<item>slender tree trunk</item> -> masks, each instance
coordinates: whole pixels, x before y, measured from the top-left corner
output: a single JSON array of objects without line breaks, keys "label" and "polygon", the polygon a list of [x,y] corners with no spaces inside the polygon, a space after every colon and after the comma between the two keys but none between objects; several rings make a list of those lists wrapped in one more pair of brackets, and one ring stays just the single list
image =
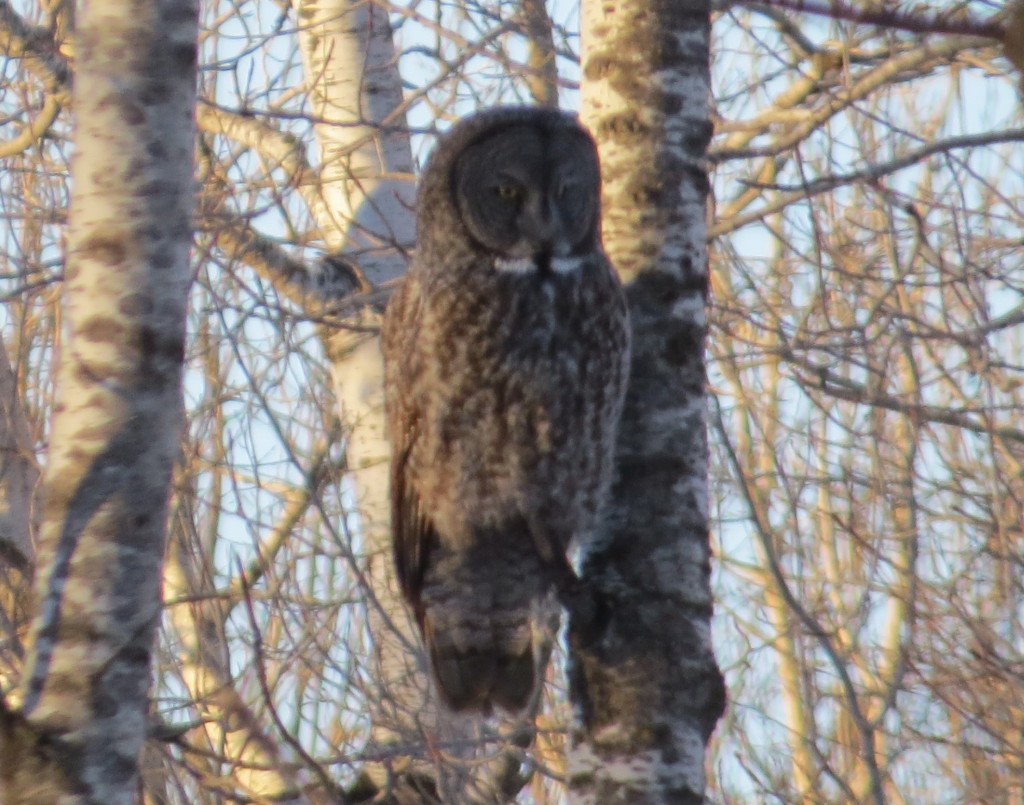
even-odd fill
[{"label": "slender tree trunk", "polygon": [[415,194],[411,148],[402,105],[402,85],[387,12],[383,4],[361,0],[292,0],[301,26],[299,36],[316,136],[320,149],[320,194],[313,210],[326,244],[333,252],[344,252],[361,271],[367,284],[377,284],[402,274],[414,236],[414,221],[411,206]]},{"label": "slender tree trunk", "polygon": [[583,578],[599,603],[595,618],[574,617],[571,627],[571,695],[581,716],[570,757],[571,801],[601,803],[703,803],[705,746],[724,705],[724,685],[709,641],[712,604],[709,576],[707,452],[704,350],[708,285],[706,205],[709,186],[703,159],[709,136],[709,2],[693,0],[600,0],[583,6],[583,117],[597,138],[604,171],[604,244],[627,285],[634,331],[632,377],[618,443],[617,474],[604,528],[584,559]]},{"label": "slender tree trunk", "polygon": [[16,374],[8,358],[7,346],[0,341],[0,633],[7,637],[0,648],[0,690],[9,690],[15,683],[23,652],[22,642],[27,621],[30,573],[34,558],[32,535],[38,532],[37,512],[34,503],[39,470],[34,457],[33,442],[25,411],[18,393]]},{"label": "slender tree trunk", "polygon": [[540,106],[558,108],[558,75],[555,44],[552,23],[545,0],[521,0],[520,12],[522,17],[524,30],[528,40],[528,62],[529,72],[526,79],[534,103]]},{"label": "slender tree trunk", "polygon": [[0,712],[0,802],[127,805],[136,799],[139,754],[145,735],[152,643],[161,612],[159,593],[169,481],[182,423],[180,389],[191,232],[197,9],[194,0],[91,0],[80,8],[77,21],[74,102],[78,118],[64,304],[64,331],[57,371],[57,392],[43,492],[44,504],[36,570],[34,612],[20,692]]},{"label": "slender tree trunk", "polygon": [[[375,653],[374,689],[366,692],[372,719],[373,754],[388,756],[388,763],[367,763],[353,798],[396,803],[457,802],[461,804],[509,802],[524,783],[519,749],[497,753],[492,742],[480,753],[483,732],[477,724],[451,720],[437,708],[430,689],[416,630],[398,590],[391,557],[388,464],[391,449],[384,429],[382,361],[375,329],[379,324],[379,311],[368,307],[350,321],[353,327],[326,333],[326,343],[342,419],[346,426],[346,451],[359,517],[359,537],[367,559],[368,613]],[[312,106],[321,153],[320,203],[313,205],[326,244],[352,263],[365,290],[403,274],[413,239],[413,165],[402,100],[401,82],[386,11],[382,5],[351,0],[293,0],[304,26],[300,35]]]},{"label": "slender tree trunk", "polygon": [[[319,122],[315,127],[321,162],[319,202],[312,205],[324,240],[331,251],[344,254],[360,273],[365,288],[400,275],[406,267],[405,250],[412,246],[414,186],[411,147],[404,126],[401,85],[387,14],[382,6],[350,0],[295,0],[297,15],[304,24],[300,37],[312,113]],[[420,716],[427,695],[425,679],[415,660],[416,636],[395,585],[390,552],[388,478],[389,445],[385,431],[383,401],[383,365],[375,329],[379,324],[379,312],[367,307],[352,320],[353,328],[324,332],[342,422],[346,425],[346,451],[359,519],[359,532],[367,557],[368,609],[376,656],[376,695],[368,695],[375,742],[407,753],[420,735]],[[383,765],[370,764],[363,777],[375,792],[400,781]],[[410,772],[410,763],[399,763],[403,772]]]}]

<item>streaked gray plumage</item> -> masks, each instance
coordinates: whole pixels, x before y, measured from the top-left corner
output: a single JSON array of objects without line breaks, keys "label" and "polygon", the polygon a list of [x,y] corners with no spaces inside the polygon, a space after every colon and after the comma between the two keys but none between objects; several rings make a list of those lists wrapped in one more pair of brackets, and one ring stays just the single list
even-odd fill
[{"label": "streaked gray plumage", "polygon": [[599,165],[593,141],[572,116],[552,110],[507,107],[489,110],[461,122],[440,140],[424,172],[417,199],[418,245],[410,270],[386,312],[383,331],[388,422],[393,446],[391,482],[394,553],[399,581],[424,636],[438,693],[451,709],[489,712],[494,705],[517,713],[529,704],[541,672],[533,648],[532,620],[540,605],[569,572],[566,551],[592,530],[610,483],[614,438],[625,389],[629,348],[628,313],[620,284],[600,244]]}]

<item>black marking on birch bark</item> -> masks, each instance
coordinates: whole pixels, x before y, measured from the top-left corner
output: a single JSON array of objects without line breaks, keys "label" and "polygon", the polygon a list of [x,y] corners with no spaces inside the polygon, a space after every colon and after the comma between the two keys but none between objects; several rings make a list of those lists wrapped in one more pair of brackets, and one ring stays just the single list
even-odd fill
[{"label": "black marking on birch bark", "polygon": [[[22,712],[29,714],[37,707],[48,680],[55,647],[62,629],[63,598],[71,569],[72,559],[89,525],[100,508],[118,493],[138,486],[139,469],[135,465],[140,454],[140,445],[152,431],[144,417],[135,416],[110,441],[106,449],[95,458],[89,468],[66,498],[62,495],[47,505],[60,507],[65,517],[56,545],[50,572],[39,600],[43,626],[37,634],[37,660],[27,684]],[[127,499],[125,503],[129,508],[143,501]],[[167,472],[171,469],[168,461]]]}]

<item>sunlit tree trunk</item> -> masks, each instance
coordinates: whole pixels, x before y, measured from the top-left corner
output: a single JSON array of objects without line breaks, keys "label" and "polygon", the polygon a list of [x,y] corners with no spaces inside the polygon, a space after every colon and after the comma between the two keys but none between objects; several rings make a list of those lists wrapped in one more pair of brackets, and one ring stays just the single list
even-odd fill
[{"label": "sunlit tree trunk", "polygon": [[64,306],[64,330],[57,370],[57,392],[46,472],[29,645],[19,691],[6,705],[0,732],[0,799],[5,803],[87,803],[123,805],[135,801],[139,754],[145,735],[152,644],[161,609],[159,595],[169,481],[182,425],[180,388],[191,229],[197,9],[193,0],[95,0],[82,6],[77,19],[75,101],[77,128]]},{"label": "sunlit tree trunk", "polygon": [[529,43],[528,62],[529,72],[526,79],[534,103],[539,106],[558,107],[558,75],[555,46],[551,20],[544,0],[521,0],[521,13],[524,27]]},{"label": "sunlit tree trunk", "polygon": [[[401,274],[405,267],[407,249],[412,246],[414,184],[410,143],[405,131],[400,80],[387,13],[381,6],[349,0],[295,0],[296,12],[304,27],[299,36],[312,115],[319,121],[315,128],[321,163],[319,201],[312,206],[324,241],[332,252],[345,254],[359,273],[364,290]],[[379,311],[368,307],[357,314],[353,329],[325,333],[335,390],[346,431],[346,452],[360,535],[368,561],[369,616],[376,655],[376,701],[371,701],[374,740],[407,751],[419,738],[418,715],[426,699],[425,680],[415,660],[416,638],[394,583],[389,550],[388,443],[384,427],[382,360],[377,336],[371,331],[379,325]],[[364,774],[374,788],[386,789],[390,775],[387,769],[372,767]]]},{"label": "sunlit tree trunk", "polygon": [[211,754],[211,766],[220,760],[236,788],[247,797],[268,799],[283,805],[307,803],[296,778],[294,765],[284,762],[277,741],[268,733],[267,725],[256,716],[236,688],[231,672],[229,651],[224,634],[229,608],[215,594],[194,522],[193,491],[178,487],[170,541],[163,578],[164,593],[169,602],[177,598],[183,602],[167,605],[168,621],[174,626],[178,640],[179,676],[192,698],[195,711],[203,725],[195,730],[196,743],[205,743]]},{"label": "sunlit tree trunk", "polygon": [[704,748],[724,705],[724,687],[710,644],[711,595],[709,577],[707,450],[704,351],[708,283],[706,209],[708,185],[703,155],[711,134],[709,118],[709,3],[677,0],[603,1],[583,5],[583,117],[598,141],[604,181],[604,237],[607,250],[626,283],[634,329],[632,377],[618,442],[617,472],[605,526],[584,560],[584,583],[595,593],[596,611],[586,618],[574,614],[571,630],[571,694],[580,717],[570,758],[570,790],[574,803],[702,803],[704,790]]}]

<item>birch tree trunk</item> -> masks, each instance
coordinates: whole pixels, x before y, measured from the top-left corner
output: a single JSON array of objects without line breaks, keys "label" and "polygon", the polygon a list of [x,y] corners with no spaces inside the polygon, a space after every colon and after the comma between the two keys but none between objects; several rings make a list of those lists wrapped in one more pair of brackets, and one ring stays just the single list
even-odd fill
[{"label": "birch tree trunk", "polygon": [[[299,38],[308,80],[309,99],[320,151],[319,202],[312,207],[328,249],[350,259],[365,290],[397,277],[405,270],[406,252],[412,246],[414,187],[411,147],[403,124],[401,82],[387,14],[382,6],[348,0],[296,0],[296,11],[305,24]],[[385,431],[383,403],[383,366],[376,329],[380,311],[367,306],[352,319],[352,328],[324,332],[341,417],[346,427],[346,453],[359,519],[359,532],[367,558],[368,612],[375,653],[375,692],[367,697],[371,712],[373,739],[385,753],[396,755],[394,764],[367,764],[356,797],[375,796],[383,792],[401,801],[427,800],[438,792],[429,767],[424,762],[423,716],[428,697],[425,674],[417,662],[417,638],[395,583],[390,552],[388,459],[391,452]]]},{"label": "birch tree trunk", "polygon": [[[406,250],[412,247],[414,186],[411,149],[401,110],[401,83],[387,14],[382,6],[350,0],[295,0],[298,17],[306,23],[299,37],[307,77],[309,98],[321,160],[319,199],[312,207],[322,236],[329,249],[351,259],[366,289],[403,273]],[[358,312],[351,328],[324,332],[341,417],[346,427],[346,454],[359,516],[359,532],[369,558],[367,572],[370,620],[376,655],[378,701],[371,702],[374,739],[388,745],[409,741],[426,695],[425,680],[414,662],[416,639],[394,583],[390,555],[388,477],[389,446],[385,432],[383,405],[383,368],[378,339],[372,329],[379,325],[379,312],[370,307]],[[371,773],[375,786],[386,787],[388,772]]]},{"label": "birch tree trunk", "polygon": [[83,4],[77,17],[75,103],[77,128],[64,307],[65,327],[57,370],[57,394],[45,474],[33,617],[21,687],[0,712],[0,802],[127,805],[136,799],[139,754],[145,735],[152,643],[161,612],[159,594],[169,480],[181,430],[181,371],[191,231],[197,10],[194,0],[93,0]]},{"label": "birch tree trunk", "polygon": [[597,138],[604,173],[604,244],[627,286],[634,331],[631,383],[619,436],[616,480],[603,531],[584,559],[583,579],[599,603],[597,618],[572,617],[570,692],[580,718],[569,761],[571,801],[593,803],[703,803],[705,745],[724,707],[725,690],[710,644],[711,595],[709,577],[707,452],[704,350],[708,285],[706,206],[709,188],[703,156],[711,135],[709,69],[710,3],[697,0],[605,0],[583,3],[582,116]]}]

